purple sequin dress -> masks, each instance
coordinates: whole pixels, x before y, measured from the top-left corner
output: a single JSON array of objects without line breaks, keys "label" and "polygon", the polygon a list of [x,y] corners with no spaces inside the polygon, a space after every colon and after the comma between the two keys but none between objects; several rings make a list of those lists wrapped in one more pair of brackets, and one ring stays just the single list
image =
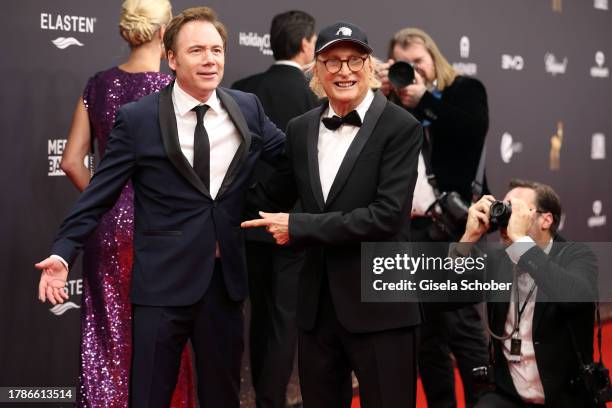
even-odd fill
[{"label": "purple sequin dress", "polygon": [[[83,260],[83,280],[81,366],[78,402],[82,407],[128,407],[128,397],[131,354],[131,306],[129,298],[133,252],[133,208],[134,194],[132,186],[128,182],[113,208],[103,216],[96,231],[86,244]],[[104,151],[119,107],[161,89],[171,81],[171,76],[159,72],[129,73],[115,67],[90,77],[83,94],[83,100],[88,112],[93,134],[98,143],[100,153]],[[194,395],[191,363],[186,350],[183,357],[180,376],[173,400],[173,407],[194,407]]]}]

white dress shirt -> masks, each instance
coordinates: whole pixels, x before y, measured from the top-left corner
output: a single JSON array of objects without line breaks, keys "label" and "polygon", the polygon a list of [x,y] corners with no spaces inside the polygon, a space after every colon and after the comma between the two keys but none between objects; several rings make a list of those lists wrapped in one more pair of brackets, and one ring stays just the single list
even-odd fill
[{"label": "white dress shirt", "polygon": [[[545,395],[537,365],[533,340],[533,321],[537,291],[537,285],[530,299],[527,303],[521,317],[518,330],[521,341],[521,352],[520,363],[509,362],[511,339],[506,339],[503,344],[503,352],[508,362],[509,371],[518,394],[526,402],[536,404],[545,404]],[[523,237],[508,247],[506,251],[513,263],[517,264],[519,259],[525,252],[537,244],[529,237]],[[519,307],[522,307],[534,281],[528,273],[523,273],[518,276],[516,284],[519,292]],[[515,324],[516,290],[513,290],[504,330],[504,336],[509,336]],[[544,250],[547,255],[551,251],[553,241],[551,240]]]},{"label": "white dress shirt", "polygon": [[417,178],[413,195],[412,210],[412,216],[424,216],[429,208],[436,200],[435,194],[433,188],[427,178],[426,168],[422,152],[420,152],[418,157]]},{"label": "white dress shirt", "polygon": [[172,93],[173,104],[176,117],[178,135],[181,151],[188,161],[193,167],[194,145],[194,133],[197,121],[196,113],[192,111],[194,107],[205,104],[210,106],[204,117],[204,126],[208,135],[210,146],[210,196],[215,199],[231,162],[241,142],[241,138],[227,111],[223,108],[215,90],[206,102],[202,103],[185,92],[176,81]]},{"label": "white dress shirt", "polygon": [[[324,199],[326,202],[331,187],[341,164],[351,144],[360,128],[355,126],[344,124],[334,131],[327,129],[321,121],[319,129],[318,150],[319,173]],[[356,110],[363,123],[364,117],[372,102],[375,94],[369,89],[368,92],[363,100],[355,110]],[[330,103],[328,109],[323,113],[322,117],[341,116],[335,113]]]}]

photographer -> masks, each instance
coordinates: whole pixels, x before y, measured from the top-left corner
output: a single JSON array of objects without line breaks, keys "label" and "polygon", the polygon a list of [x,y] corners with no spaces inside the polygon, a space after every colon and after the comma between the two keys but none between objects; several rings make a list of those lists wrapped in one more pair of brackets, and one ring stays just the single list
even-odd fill
[{"label": "photographer", "polygon": [[561,207],[559,197],[550,186],[531,181],[513,180],[503,202],[496,202],[494,197],[487,195],[470,207],[465,232],[458,245],[450,247],[453,256],[463,256],[478,249],[472,247],[489,229],[493,222],[498,224],[505,249],[487,252],[487,278],[514,283],[508,300],[487,303],[488,319],[493,344],[492,363],[487,374],[481,372],[495,387],[494,391],[486,394],[478,401],[477,408],[502,407],[528,407],[540,405],[551,407],[594,407],[584,387],[578,381],[580,364],[592,363],[593,347],[594,304],[583,300],[597,298],[597,264],[593,252],[584,245],[564,242],[556,233],[560,221]]},{"label": "photographer", "polygon": [[[429,210],[439,193],[451,193],[457,195],[457,201],[471,202],[472,196],[471,186],[476,174],[488,127],[488,111],[486,90],[479,80],[459,75],[440,52],[436,44],[427,33],[415,28],[408,28],[398,31],[390,42],[388,63],[379,65],[378,74],[382,83],[382,89],[389,99],[411,112],[421,123],[424,129],[423,154],[419,156],[418,176],[413,199],[410,236],[412,242],[447,242],[459,238],[464,218],[458,223],[459,235],[452,237],[439,233]],[[422,327],[419,354],[419,368],[429,408],[455,407],[454,375],[450,352],[455,356],[464,386],[466,406],[471,407],[478,401],[472,382],[471,370],[487,361],[486,343],[481,319],[475,306],[469,306],[453,311],[434,311],[432,304],[425,304],[426,323]],[[389,79],[389,68],[397,61],[403,61],[411,64],[414,69],[414,81],[403,77],[393,85]],[[448,250],[440,246],[441,253],[432,253],[434,248],[430,244],[427,249],[429,256],[442,255]],[[433,173],[438,192],[435,192],[426,174]],[[409,83],[403,87],[402,79]],[[468,206],[461,203],[466,211]]]}]

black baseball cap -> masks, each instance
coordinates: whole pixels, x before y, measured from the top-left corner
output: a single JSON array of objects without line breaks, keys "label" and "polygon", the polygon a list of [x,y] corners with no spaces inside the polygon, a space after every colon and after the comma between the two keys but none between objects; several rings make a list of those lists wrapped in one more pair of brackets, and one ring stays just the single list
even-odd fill
[{"label": "black baseball cap", "polygon": [[347,41],[355,43],[364,48],[368,53],[372,53],[372,49],[368,44],[367,36],[359,27],[351,23],[343,21],[339,21],[324,28],[319,32],[315,47],[315,54],[318,54],[330,46],[339,42]]}]

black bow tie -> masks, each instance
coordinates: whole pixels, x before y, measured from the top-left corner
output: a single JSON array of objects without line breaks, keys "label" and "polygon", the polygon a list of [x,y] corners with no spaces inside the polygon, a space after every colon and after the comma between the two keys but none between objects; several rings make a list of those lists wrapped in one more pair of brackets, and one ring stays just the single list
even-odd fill
[{"label": "black bow tie", "polygon": [[362,125],[361,119],[358,114],[356,110],[354,110],[342,117],[340,117],[335,115],[331,117],[322,118],[322,122],[327,129],[334,131],[338,129],[342,124],[346,124],[358,127]]}]

